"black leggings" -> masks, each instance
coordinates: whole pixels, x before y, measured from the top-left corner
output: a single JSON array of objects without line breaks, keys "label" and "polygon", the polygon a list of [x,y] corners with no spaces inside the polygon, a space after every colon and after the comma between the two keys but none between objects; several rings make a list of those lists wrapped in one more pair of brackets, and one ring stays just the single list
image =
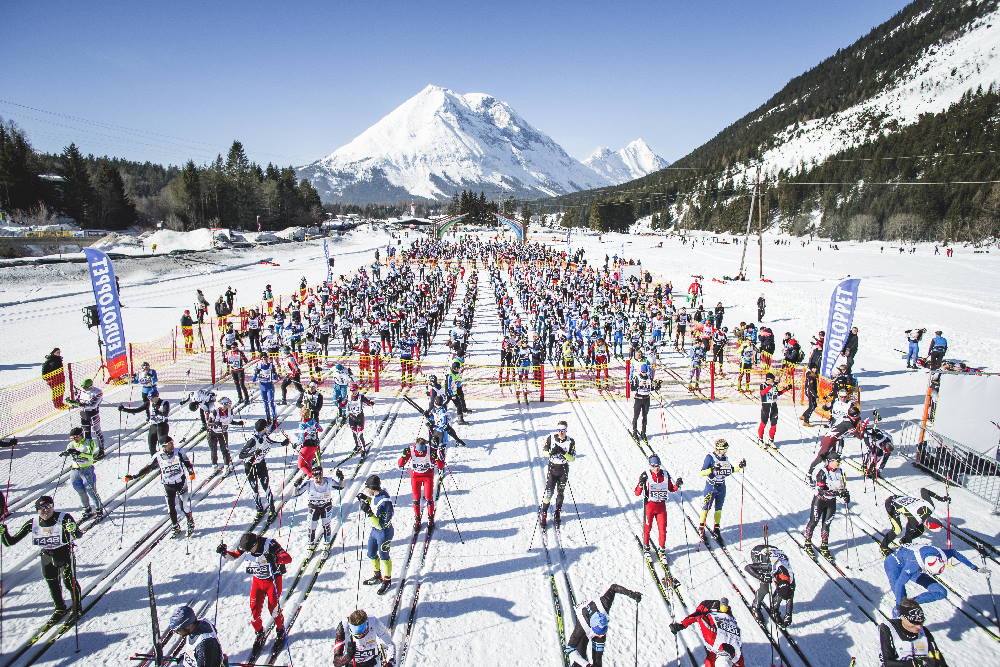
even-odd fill
[{"label": "black leggings", "polygon": [[170,519],[175,528],[178,524],[178,507],[185,514],[191,514],[187,484],[184,482],[173,484],[164,484],[164,491]]},{"label": "black leggings", "polygon": [[249,396],[245,381],[245,370],[241,369],[234,369],[232,372],[232,376],[237,394],[237,402],[249,402]]},{"label": "black leggings", "polygon": [[804,533],[807,541],[811,541],[814,530],[817,524],[820,524],[821,536],[821,543],[826,544],[829,538],[829,529],[832,522],[836,515],[836,498],[823,498],[819,496],[814,496],[811,508],[811,514]]},{"label": "black leggings", "polygon": [[544,494],[543,497],[543,505],[547,507],[552,497],[553,490],[556,490],[556,512],[560,512],[564,499],[564,492],[565,488],[568,483],[568,465],[550,465],[548,467]]},{"label": "black leggings", "polygon": [[218,450],[221,450],[224,463],[227,465],[231,464],[231,455],[228,446],[228,433],[223,432],[219,433],[208,431],[208,443],[210,448],[211,460],[212,465],[218,465]]},{"label": "black leggings", "polygon": [[641,397],[637,396],[634,400],[632,427],[633,432],[637,432],[637,425],[639,417],[642,416],[642,427],[640,432],[644,437],[647,429],[648,415],[650,407],[650,398],[649,395]]},{"label": "black leggings", "polygon": [[150,424],[148,429],[147,440],[149,451],[152,456],[156,455],[158,445],[166,440],[169,435],[169,422],[162,422],[157,424]]},{"label": "black leggings", "polygon": [[257,463],[246,462],[245,467],[245,473],[255,495],[255,503],[258,511],[264,512],[264,502],[262,494],[266,494],[268,506],[273,513],[274,509],[274,499],[269,483],[269,477],[266,462],[262,461]]},{"label": "black leggings", "polygon": [[41,554],[41,567],[43,576],[48,586],[55,607],[59,609],[65,609],[65,604],[61,588],[64,584],[71,594],[71,600],[74,608],[78,608],[81,600],[81,589],[78,581],[74,578],[69,544],[52,550],[43,550]]}]

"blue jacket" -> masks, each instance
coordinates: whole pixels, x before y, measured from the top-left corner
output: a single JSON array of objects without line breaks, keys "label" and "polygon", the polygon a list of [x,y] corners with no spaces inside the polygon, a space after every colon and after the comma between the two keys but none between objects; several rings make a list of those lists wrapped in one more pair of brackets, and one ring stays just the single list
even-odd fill
[{"label": "blue jacket", "polygon": [[948,343],[946,339],[942,336],[935,336],[931,341],[930,345],[930,349],[933,350],[939,348],[946,352],[948,347]]},{"label": "blue jacket", "polygon": [[889,582],[897,603],[905,597],[905,588],[906,584],[919,578],[924,572],[922,565],[925,558],[933,555],[943,559],[954,558],[975,571],[980,569],[955,549],[943,549],[930,545],[923,545],[918,547],[908,546],[902,546],[886,558],[886,562],[898,568],[895,579]]}]

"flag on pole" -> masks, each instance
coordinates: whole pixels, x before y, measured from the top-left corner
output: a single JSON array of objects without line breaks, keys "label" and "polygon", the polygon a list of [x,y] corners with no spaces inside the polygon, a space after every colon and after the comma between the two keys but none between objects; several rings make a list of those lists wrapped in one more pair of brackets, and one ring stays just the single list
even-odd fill
[{"label": "flag on pole", "polygon": [[129,373],[127,352],[128,348],[124,333],[121,311],[117,294],[115,275],[111,261],[103,251],[85,247],[84,252],[86,257],[98,314],[98,321],[104,348],[105,361],[109,376],[113,380]]},{"label": "flag on pole", "polygon": [[821,368],[821,376],[825,378],[832,378],[834,370],[852,327],[853,318],[857,302],[860,279],[846,279],[837,285],[831,296]]}]

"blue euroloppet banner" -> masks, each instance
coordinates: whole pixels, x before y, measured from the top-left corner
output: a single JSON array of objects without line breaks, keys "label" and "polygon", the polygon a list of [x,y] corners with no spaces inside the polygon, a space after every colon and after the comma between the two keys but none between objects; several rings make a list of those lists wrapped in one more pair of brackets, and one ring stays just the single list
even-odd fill
[{"label": "blue euroloppet banner", "polygon": [[104,347],[105,362],[111,379],[116,379],[128,373],[128,348],[124,333],[122,317],[117,295],[115,275],[111,261],[103,251],[85,247],[84,252],[86,257],[98,314],[98,320]]},{"label": "blue euroloppet banner", "polygon": [[833,372],[851,329],[857,302],[860,279],[847,279],[838,284],[831,297],[820,375],[828,379],[833,377]]}]

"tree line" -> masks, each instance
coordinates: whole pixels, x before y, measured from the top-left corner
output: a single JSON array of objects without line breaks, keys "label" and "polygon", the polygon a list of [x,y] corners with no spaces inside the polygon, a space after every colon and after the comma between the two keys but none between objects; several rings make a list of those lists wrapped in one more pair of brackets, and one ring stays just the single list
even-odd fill
[{"label": "tree line", "polygon": [[24,132],[11,122],[0,122],[0,208],[17,220],[38,223],[54,222],[60,215],[73,218],[81,227],[116,230],[134,225],[151,226],[159,223],[176,230],[213,227],[254,229],[259,221],[262,230],[319,224],[325,215],[318,193],[307,180],[297,180],[293,167],[261,166],[249,160],[241,143],[234,140],[225,158],[219,155],[211,163],[200,166],[189,160],[182,168],[82,154],[74,142],[57,154],[35,152]]}]

